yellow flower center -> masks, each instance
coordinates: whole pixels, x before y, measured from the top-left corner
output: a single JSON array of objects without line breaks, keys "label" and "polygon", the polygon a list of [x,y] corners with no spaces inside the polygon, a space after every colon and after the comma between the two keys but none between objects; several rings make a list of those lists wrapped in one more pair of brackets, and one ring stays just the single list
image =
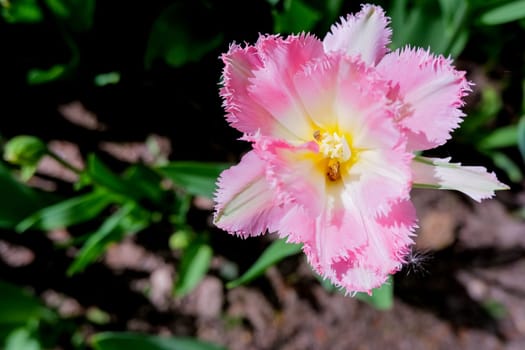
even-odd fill
[{"label": "yellow flower center", "polygon": [[318,130],[314,132],[313,136],[319,147],[319,153],[327,160],[326,165],[326,174],[329,180],[336,181],[341,178],[341,165],[351,159],[352,155],[352,151],[345,136],[341,135],[336,132],[322,132]]}]

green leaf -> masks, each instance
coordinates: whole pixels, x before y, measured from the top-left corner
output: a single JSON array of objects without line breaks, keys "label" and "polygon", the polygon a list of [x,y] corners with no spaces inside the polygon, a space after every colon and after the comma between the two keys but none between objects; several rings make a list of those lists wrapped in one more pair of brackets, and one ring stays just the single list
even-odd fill
[{"label": "green leaf", "polygon": [[[391,3],[390,7],[387,12],[391,19],[391,25],[393,33],[401,31],[408,15],[407,0],[399,0]],[[407,34],[403,32],[400,32],[397,36],[400,42],[405,42],[401,38],[402,34]]]},{"label": "green leaf", "polygon": [[343,4],[344,0],[327,0],[325,3],[326,12],[328,13],[330,18],[332,19],[331,23],[335,22],[332,20],[338,17],[336,16],[341,12],[341,8]]},{"label": "green leaf", "polygon": [[489,315],[495,319],[500,320],[505,318],[509,313],[505,305],[505,304],[493,299],[487,299],[489,300],[485,300],[480,304],[483,308]]},{"label": "green leaf", "polygon": [[46,70],[36,68],[29,70],[27,76],[27,80],[28,84],[33,85],[41,84],[50,82],[61,78],[65,76],[68,71],[68,66],[64,64],[57,64]]},{"label": "green leaf", "polygon": [[[378,310],[387,310],[392,308],[393,304],[393,281],[392,277],[388,277],[390,278],[381,286],[372,290],[370,295],[366,293],[356,293],[355,296],[358,299],[369,304]],[[343,294],[347,293],[340,287],[335,286],[329,279],[323,278],[316,273],[316,276],[321,284],[325,290],[331,293],[336,292]]]},{"label": "green leaf", "polygon": [[139,165],[133,166],[128,169],[123,176],[117,175],[109,168],[94,154],[90,154],[88,157],[87,173],[94,182],[112,192],[125,198],[132,199],[139,202],[145,198],[147,198],[155,203],[160,203],[164,194],[160,186],[160,178],[156,173],[149,169]]},{"label": "green leaf", "polygon": [[27,323],[32,320],[39,319],[46,310],[39,300],[23,289],[17,286],[0,280],[0,325],[22,325]]},{"label": "green leaf", "polygon": [[184,194],[180,195],[176,192],[175,201],[172,210],[173,214],[170,217],[170,222],[175,225],[184,226],[187,221],[187,215],[191,207],[191,203],[192,197],[188,194]]},{"label": "green leaf", "polygon": [[3,17],[6,22],[11,23],[36,23],[42,21],[43,17],[42,11],[38,5],[38,0],[12,0],[10,1],[0,1],[0,6],[2,6],[1,12]]},{"label": "green leaf", "polygon": [[469,6],[476,10],[483,9],[492,8],[496,6],[500,6],[504,4],[511,2],[515,0],[469,0]]},{"label": "green leaf", "polygon": [[477,147],[484,150],[507,147],[516,146],[518,141],[518,127],[515,125],[510,125],[496,129],[487,136],[481,140],[477,143]]},{"label": "green leaf", "polygon": [[475,110],[464,120],[459,131],[462,134],[466,135],[465,137],[470,142],[472,138],[477,137],[480,131],[479,129],[487,125],[496,118],[503,105],[502,99],[500,93],[494,88],[487,84],[481,91],[481,99],[477,105]]},{"label": "green leaf", "polygon": [[518,122],[518,127],[517,134],[518,132],[517,138],[518,148],[519,150],[524,163],[525,163],[525,115],[523,115],[520,119],[519,124]]},{"label": "green leaf", "polygon": [[138,210],[136,204],[132,202],[127,202],[124,206],[107,218],[98,230],[91,234],[66,272],[69,276],[82,271],[91,263],[101,255],[103,254],[110,243],[121,240],[125,234],[132,234],[146,227],[148,222],[145,220],[136,219],[131,215],[134,210]]},{"label": "green leaf", "polygon": [[164,337],[122,332],[122,333],[113,332],[97,333],[91,339],[92,343],[95,350],[182,350],[227,350],[220,346],[190,338],[184,337]]},{"label": "green leaf", "polygon": [[123,175],[123,179],[128,183],[129,187],[133,188],[133,192],[135,192],[138,199],[146,198],[153,202],[153,203],[160,204],[164,198],[166,193],[161,187],[161,181],[162,179],[157,172],[150,168],[140,164],[136,164],[127,169]]},{"label": "green leaf", "polygon": [[300,0],[284,0],[284,12],[279,12],[276,10],[272,11],[274,22],[274,33],[297,33],[305,31],[311,31],[322,17],[321,13],[310,7]]},{"label": "green leaf", "polygon": [[397,48],[402,47],[409,43],[414,46],[425,47],[430,47],[433,52],[439,53],[447,55],[453,53],[457,55],[462,51],[468,40],[469,33],[466,20],[468,16],[468,5],[467,0],[456,0],[453,5],[450,0],[430,1],[423,1],[413,2],[404,0],[393,2],[391,11],[393,32],[392,47]]},{"label": "green leaf", "polygon": [[496,7],[490,9],[480,15],[479,20],[481,24],[488,25],[497,25],[510,22],[524,18],[525,18],[525,0],[518,0]]},{"label": "green leaf", "polygon": [[17,232],[23,232],[30,228],[44,230],[48,230],[67,227],[84,222],[94,218],[114,200],[111,195],[104,191],[97,191],[65,200],[39,210],[25,219],[16,226]]},{"label": "green leaf", "polygon": [[216,182],[218,177],[221,172],[230,166],[229,164],[219,163],[209,163],[185,161],[181,161],[179,162],[172,162],[157,168],[160,173],[174,182],[174,184],[179,186],[184,189],[187,193],[194,195],[199,195],[212,198],[216,187]]},{"label": "green leaf", "polygon": [[71,29],[81,32],[87,31],[92,27],[95,8],[95,0],[45,0],[45,2],[52,12],[59,18],[67,23]]},{"label": "green leaf", "polygon": [[287,243],[285,239],[278,239],[273,242],[261,255],[257,260],[242,276],[235,280],[228,283],[226,288],[233,288],[240,285],[248,283],[261,275],[265,272],[267,268],[271,267],[285,258],[299,253],[301,250],[301,245],[297,244]]},{"label": "green leaf", "polygon": [[25,327],[20,327],[9,334],[5,342],[5,346],[2,350],[40,350],[41,346],[39,341],[29,329]]},{"label": "green leaf", "polygon": [[390,310],[393,306],[393,281],[392,277],[388,277],[390,278],[381,286],[377,288],[372,290],[371,295],[364,293],[357,293],[356,298],[369,304],[378,310]]},{"label": "green leaf", "polygon": [[116,174],[108,167],[94,154],[89,154],[87,161],[87,173],[96,184],[102,186],[115,193],[128,197],[136,198],[137,196],[135,189],[130,186],[128,182],[124,181],[120,176]]},{"label": "green leaf", "polygon": [[175,295],[180,297],[185,295],[192,291],[195,288],[205,275],[209,268],[213,252],[211,247],[200,239],[194,239],[185,250],[178,270],[178,276],[174,290]]},{"label": "green leaf", "polygon": [[33,189],[15,180],[9,171],[1,161],[0,163],[0,192],[5,200],[0,201],[0,228],[12,229],[23,219],[40,208],[49,203],[49,196],[44,193],[41,194]]},{"label": "green leaf", "polygon": [[95,85],[99,86],[103,86],[116,84],[120,82],[120,73],[118,72],[108,72],[110,73],[105,73],[95,76],[94,81]]},{"label": "green leaf", "polygon": [[483,152],[492,158],[492,160],[496,166],[504,171],[512,182],[518,183],[522,181],[523,177],[523,173],[520,167],[510,158],[502,152],[496,152],[493,151],[489,152]]},{"label": "green leaf", "polygon": [[[207,4],[204,2],[197,1],[193,2],[178,2],[174,3],[164,10],[154,23],[150,35],[145,56],[145,66],[149,70],[156,59],[162,59],[168,64],[175,67],[179,67],[190,62],[197,62],[205,55],[220,45],[223,38],[223,34],[215,28],[213,28],[213,22],[215,14],[212,7],[212,3]],[[206,26],[202,27],[205,22]]]},{"label": "green leaf", "polygon": [[457,9],[458,1],[456,0],[439,0],[439,4],[441,9],[442,15],[445,20],[450,21],[454,16],[454,14]]},{"label": "green leaf", "polygon": [[85,318],[90,321],[89,322],[99,325],[103,325],[108,324],[111,320],[111,316],[106,312],[97,307],[89,307],[86,311]]},{"label": "green leaf", "polygon": [[449,48],[447,52],[453,57],[458,57],[463,51],[470,37],[470,32],[468,29],[464,28],[460,31],[459,31],[454,40],[449,44]]}]

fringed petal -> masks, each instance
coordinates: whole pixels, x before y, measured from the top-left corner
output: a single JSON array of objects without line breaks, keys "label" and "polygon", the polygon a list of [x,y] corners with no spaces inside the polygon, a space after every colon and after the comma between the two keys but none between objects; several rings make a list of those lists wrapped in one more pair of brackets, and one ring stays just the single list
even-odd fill
[{"label": "fringed petal", "polygon": [[396,120],[406,133],[408,138],[408,148],[415,151],[434,148],[445,143],[450,137],[451,131],[458,127],[464,115],[460,108],[464,105],[464,98],[471,89],[463,71],[459,71],[454,68],[450,59],[434,55],[425,50],[407,47],[386,55],[378,65],[377,68],[384,78],[390,80],[393,88],[391,96],[398,99]]},{"label": "fringed petal", "polygon": [[264,162],[258,157],[254,151],[250,151],[242,159],[240,163],[222,172],[218,181],[218,187],[215,197],[216,204],[215,208],[214,223],[220,228],[229,232],[243,237],[256,236],[269,231],[275,231],[275,225],[283,214],[281,209],[276,203],[276,198],[273,191],[265,177],[266,169]]},{"label": "fringed petal", "polygon": [[450,158],[443,159],[420,157],[415,157],[412,166],[414,187],[433,188],[439,189],[456,190],[462,192],[478,202],[484,199],[490,198],[494,196],[496,190],[505,190],[510,188],[508,186],[498,181],[494,173],[489,173],[484,167],[476,166],[463,166],[459,163],[450,163]]},{"label": "fringed petal", "polygon": [[289,131],[294,136],[285,138],[290,141],[306,142],[311,138],[312,130],[312,121],[306,111],[293,83],[293,78],[302,68],[308,62],[324,54],[321,43],[318,39],[310,35],[302,34],[298,36],[290,36],[285,39],[278,36],[261,36],[255,45],[263,62],[263,67],[253,72],[254,76],[250,81],[249,94],[252,99],[270,113],[274,119],[273,123]]},{"label": "fringed petal", "polygon": [[368,292],[384,283],[389,275],[399,270],[402,266],[413,242],[413,232],[416,227],[416,216],[412,204],[407,200],[398,202],[392,205],[390,212],[377,218],[366,216],[367,208],[349,198],[345,198],[343,205],[345,209],[345,219],[342,225],[338,226],[319,218],[315,233],[315,241],[305,243],[303,248],[315,270],[322,276],[330,279],[332,283],[345,289],[348,293],[359,292]]},{"label": "fringed petal", "polygon": [[361,11],[355,15],[349,14],[345,19],[341,17],[341,22],[332,26],[330,31],[323,40],[324,48],[326,52],[337,51],[341,51],[350,56],[360,56],[363,61],[370,65],[376,65],[388,51],[387,47],[390,43],[392,31],[389,27],[390,20],[385,14],[381,7],[367,4],[362,6]]}]

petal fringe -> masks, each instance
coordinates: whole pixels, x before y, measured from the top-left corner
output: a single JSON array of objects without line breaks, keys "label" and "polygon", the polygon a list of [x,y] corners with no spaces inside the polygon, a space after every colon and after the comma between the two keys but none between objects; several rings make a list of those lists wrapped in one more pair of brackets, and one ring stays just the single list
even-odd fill
[{"label": "petal fringe", "polygon": [[498,181],[494,173],[489,173],[484,167],[476,166],[463,166],[459,163],[449,163],[450,158],[443,159],[420,157],[415,157],[412,166],[414,187],[431,188],[453,190],[459,191],[469,196],[476,201],[480,202],[481,200],[493,197],[496,190],[505,190],[510,188],[508,186]]}]

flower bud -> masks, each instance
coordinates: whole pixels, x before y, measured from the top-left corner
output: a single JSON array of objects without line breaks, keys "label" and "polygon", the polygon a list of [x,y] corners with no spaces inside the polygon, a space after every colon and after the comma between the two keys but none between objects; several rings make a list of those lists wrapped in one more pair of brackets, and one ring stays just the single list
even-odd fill
[{"label": "flower bud", "polygon": [[4,147],[4,159],[11,163],[22,166],[36,166],[40,160],[47,152],[47,145],[39,139],[37,137],[25,135],[20,135],[9,140]]}]

